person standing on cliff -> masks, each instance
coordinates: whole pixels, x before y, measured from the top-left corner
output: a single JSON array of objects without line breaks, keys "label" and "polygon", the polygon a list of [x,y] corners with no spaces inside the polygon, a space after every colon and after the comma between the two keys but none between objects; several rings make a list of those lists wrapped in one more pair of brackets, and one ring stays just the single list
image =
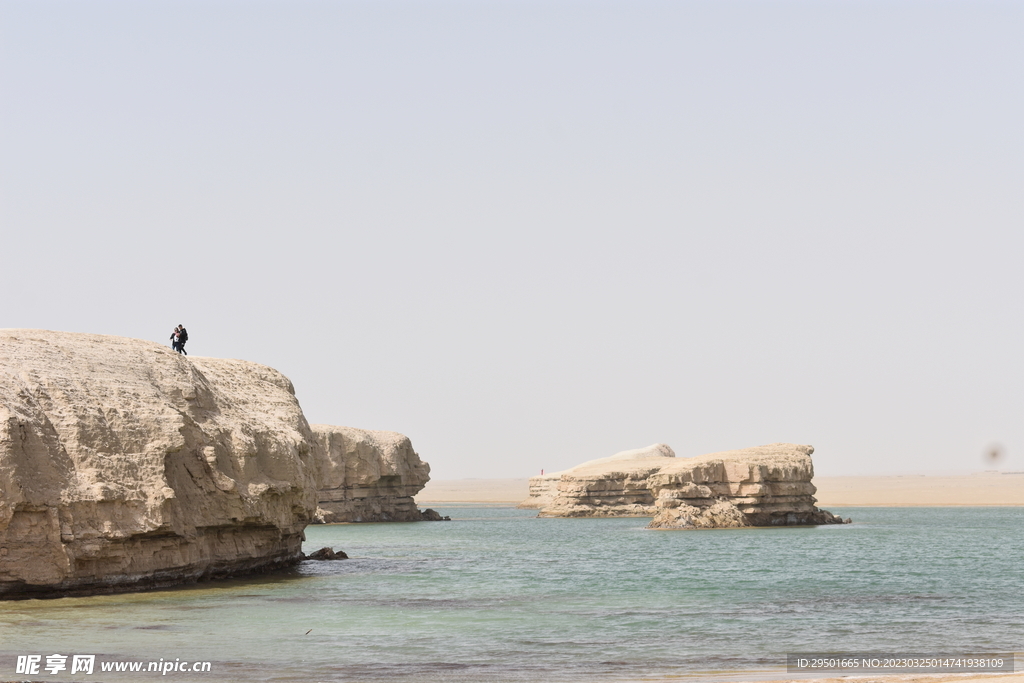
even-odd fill
[{"label": "person standing on cliff", "polygon": [[189,355],[185,352],[184,347],[188,339],[188,334],[186,330],[183,325],[179,324],[178,329],[178,350],[180,354]]},{"label": "person standing on cliff", "polygon": [[178,327],[174,328],[170,337],[172,349],[177,352],[179,352],[180,337],[179,333],[180,325]]}]

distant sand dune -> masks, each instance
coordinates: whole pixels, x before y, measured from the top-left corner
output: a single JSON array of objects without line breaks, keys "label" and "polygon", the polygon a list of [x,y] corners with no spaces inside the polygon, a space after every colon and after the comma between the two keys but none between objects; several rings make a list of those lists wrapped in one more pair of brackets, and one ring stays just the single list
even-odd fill
[{"label": "distant sand dune", "polygon": [[813,482],[818,488],[817,497],[820,505],[841,507],[848,506],[1024,506],[1024,473],[1005,474],[995,473],[979,473],[965,476],[886,476],[864,477],[815,477]]},{"label": "distant sand dune", "polygon": [[[923,476],[815,477],[812,482],[818,487],[818,504],[822,506],[1024,506],[1024,473],[979,473],[960,476]],[[418,503],[471,502],[498,503],[519,503],[527,498],[529,490],[528,478],[515,479],[470,479],[430,481],[416,498]]]},{"label": "distant sand dune", "polygon": [[518,504],[529,496],[529,478],[520,479],[469,479],[447,480],[431,480],[415,498],[418,503],[466,502],[509,503]]}]

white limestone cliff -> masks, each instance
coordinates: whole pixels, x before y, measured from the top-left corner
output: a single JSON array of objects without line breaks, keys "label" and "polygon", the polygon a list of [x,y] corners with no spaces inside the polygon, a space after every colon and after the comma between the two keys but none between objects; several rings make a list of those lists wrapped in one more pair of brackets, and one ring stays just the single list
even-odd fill
[{"label": "white limestone cliff", "polygon": [[548,473],[530,478],[529,483],[529,497],[517,506],[520,508],[545,508],[553,502],[558,492],[558,485],[563,475],[592,468],[602,467],[610,463],[675,457],[674,451],[667,444],[653,444],[645,448],[623,451],[607,457],[587,461],[567,470]]},{"label": "white limestone cliff", "polygon": [[758,447],[685,458],[652,457],[607,459],[589,462],[561,473],[555,485],[555,493],[539,512],[541,517],[600,517],[645,516],[654,517],[648,528],[709,528],[843,523],[841,519],[815,506],[812,460],[813,447],[793,444],[773,444]]},{"label": "white limestone cliff", "polygon": [[316,442],[287,378],[271,368],[241,360],[183,357],[156,343],[118,337],[33,330],[0,330],[0,597],[81,594],[171,585],[286,566],[300,559],[304,527],[312,518],[317,502]]},{"label": "white limestone cliff", "polygon": [[421,460],[408,437],[394,432],[365,430],[331,425],[311,425],[318,444],[319,484],[318,507],[314,521],[324,523],[345,522],[419,521],[424,519],[413,498],[429,480],[429,465]]}]

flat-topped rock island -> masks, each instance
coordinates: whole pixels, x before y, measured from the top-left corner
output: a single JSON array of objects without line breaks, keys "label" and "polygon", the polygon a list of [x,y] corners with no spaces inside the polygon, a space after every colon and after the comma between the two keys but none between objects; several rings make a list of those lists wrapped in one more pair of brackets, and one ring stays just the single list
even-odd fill
[{"label": "flat-topped rock island", "polygon": [[[639,467],[638,472],[643,472],[645,464],[657,463],[669,458],[676,458],[672,448],[664,444],[654,444],[645,448],[624,451],[608,457],[587,461],[568,470],[552,472],[529,478],[529,497],[517,507],[545,509],[554,503],[559,494],[563,475],[569,475],[568,481],[573,481],[573,475],[578,472],[597,472],[614,471],[617,465],[623,465],[632,469]],[[622,510],[624,514],[612,516],[630,516],[627,506],[637,504],[643,505],[650,503],[647,489],[641,484],[638,498],[634,501],[631,497],[636,488],[634,479],[627,482],[628,476],[621,481],[621,487],[613,486],[607,505],[601,509],[608,510],[615,508]],[[602,494],[599,487],[595,486],[591,492],[582,512],[599,507],[597,500]],[[595,515],[551,514],[545,516],[597,516]],[[558,499],[561,505],[569,499]]]},{"label": "flat-topped rock island", "polygon": [[691,458],[677,458],[670,447],[659,444],[584,463],[571,469],[530,479],[530,496],[520,507],[537,507],[542,517],[653,517],[648,528],[665,529],[726,528],[752,526],[843,524],[842,518],[815,506],[811,446],[778,443],[759,447],[709,454]]}]

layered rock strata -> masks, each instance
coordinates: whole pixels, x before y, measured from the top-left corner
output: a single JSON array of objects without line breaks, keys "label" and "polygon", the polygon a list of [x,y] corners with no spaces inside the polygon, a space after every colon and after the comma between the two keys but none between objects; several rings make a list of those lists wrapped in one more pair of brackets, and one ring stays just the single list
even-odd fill
[{"label": "layered rock strata", "polygon": [[574,472],[607,467],[615,463],[654,459],[675,458],[675,452],[666,444],[654,444],[645,448],[623,451],[611,456],[588,461],[569,469],[545,474],[533,477],[529,481],[529,497],[517,506],[521,508],[545,508],[551,505],[558,494],[558,488],[563,475],[572,475]]},{"label": "layered rock strata", "polygon": [[712,454],[691,458],[652,457],[596,461],[568,470],[560,475],[553,499],[539,511],[542,517],[595,517],[652,516],[651,528],[715,528],[749,526],[802,525],[843,523],[842,519],[815,506],[812,460],[813,447],[790,444],[772,444],[766,446]]},{"label": "layered rock strata", "polygon": [[300,560],[304,526],[311,520],[317,503],[317,442],[302,413],[289,380],[271,368],[245,361],[181,356],[155,343],[118,337],[30,330],[0,330],[0,597],[85,594],[178,584],[282,567]]},{"label": "layered rock strata", "polygon": [[311,426],[318,442],[319,482],[319,498],[315,521],[320,523],[349,522],[415,521],[432,519],[417,509],[413,496],[421,490],[429,479],[429,465],[421,460],[408,437],[394,432],[366,430],[320,424]]}]

